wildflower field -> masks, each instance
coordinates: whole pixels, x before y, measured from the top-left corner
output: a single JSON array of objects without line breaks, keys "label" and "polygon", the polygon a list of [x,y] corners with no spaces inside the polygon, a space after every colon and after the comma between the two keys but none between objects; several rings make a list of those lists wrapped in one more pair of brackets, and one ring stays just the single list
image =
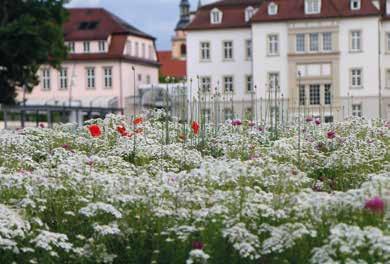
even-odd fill
[{"label": "wildflower field", "polygon": [[274,129],[268,129],[248,121],[235,120],[219,126],[179,122],[166,118],[163,112],[155,112],[130,121],[122,116],[111,115],[104,119],[90,120],[82,128],[69,123],[52,128],[31,128],[15,131],[0,131],[0,263],[222,263],[227,264],[266,263],[314,263],[390,263],[390,124],[379,120],[353,119],[328,125],[308,117],[302,124]]}]

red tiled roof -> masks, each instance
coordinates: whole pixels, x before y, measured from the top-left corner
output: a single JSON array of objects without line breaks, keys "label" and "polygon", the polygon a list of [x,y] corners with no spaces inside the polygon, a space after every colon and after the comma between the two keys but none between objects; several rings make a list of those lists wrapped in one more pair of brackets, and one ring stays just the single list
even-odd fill
[{"label": "red tiled roof", "polygon": [[[64,25],[64,36],[66,41],[98,40],[103,40],[107,39],[109,35],[116,34],[128,34],[150,39],[154,40],[155,38],[139,30],[113,14],[106,10],[102,8],[68,8],[69,13],[69,17],[68,21]],[[80,30],[79,27],[81,22],[99,22],[96,28],[92,30]]]},{"label": "red tiled roof", "polygon": [[161,65],[160,70],[160,74],[163,76],[172,76],[176,78],[184,78],[186,75],[186,61],[180,60],[176,60],[172,59],[172,55],[171,51],[159,51],[158,54],[158,58],[159,62]]},{"label": "red tiled roof", "polygon": [[[376,8],[371,0],[361,0],[361,8],[355,11],[350,9],[350,0],[322,0],[321,14],[305,15],[304,0],[223,0],[203,6],[196,14],[195,18],[185,29],[189,31],[194,30],[223,29],[232,28],[239,28],[250,27],[251,22],[267,22],[292,20],[311,19],[350,17],[377,16],[381,15],[381,11]],[[223,12],[222,24],[210,24],[210,12],[213,8],[217,8]],[[260,7],[250,22],[245,22],[245,8],[249,6]],[[274,1],[278,6],[278,14],[273,16],[268,16],[268,4]],[[381,0],[384,7],[383,0]]]},{"label": "red tiled roof", "polygon": [[[350,5],[350,0],[322,0],[321,7],[321,12],[318,14],[311,14],[309,15],[305,14],[305,0],[274,0],[265,2],[254,16],[251,22],[267,22],[291,20],[312,19],[334,18],[345,17],[380,16],[380,11],[372,4],[372,0],[361,0],[361,8],[358,10],[351,10]],[[268,15],[268,4],[272,2],[278,5],[278,13],[275,15]]]},{"label": "red tiled roof", "polygon": [[[88,53],[76,54],[72,53],[68,55],[67,61],[83,61],[120,60],[132,63],[154,67],[158,67],[161,65],[156,61],[125,55],[124,51],[128,35],[134,35],[154,41],[155,38],[137,29],[106,10],[101,8],[77,8],[69,10],[70,17],[64,26],[65,41],[80,41],[105,40],[111,35],[111,40],[108,52],[104,53]],[[81,22],[99,22],[95,29],[87,30],[80,30],[79,27]]]},{"label": "red tiled roof", "polygon": [[[214,3],[202,6],[197,12],[193,20],[184,30],[195,30],[216,29],[237,28],[250,27],[250,22],[245,22],[245,9],[250,6],[255,7],[259,7],[262,1],[263,0],[223,0]],[[220,24],[210,24],[210,12],[213,8],[217,8],[223,12],[222,21]]]}]

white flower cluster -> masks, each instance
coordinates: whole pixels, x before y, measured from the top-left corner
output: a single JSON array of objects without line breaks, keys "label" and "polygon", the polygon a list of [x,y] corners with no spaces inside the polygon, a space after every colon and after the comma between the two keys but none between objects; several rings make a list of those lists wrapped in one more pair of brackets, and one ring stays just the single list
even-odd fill
[{"label": "white flower cluster", "polygon": [[[353,119],[332,125],[308,123],[301,124],[302,132],[298,133],[298,126],[284,127],[276,136],[273,130],[245,122],[234,126],[229,123],[216,127],[208,126],[197,135],[191,129],[191,125],[166,120],[164,112],[151,113],[133,132],[133,124],[123,116],[111,115],[104,119],[90,120],[85,127],[79,128],[70,124],[57,126],[52,129],[33,128],[16,131],[0,131],[0,264],[24,261],[34,263],[197,263],[368,263],[390,263],[390,130],[386,123],[378,120],[370,122],[363,119]],[[88,129],[95,124],[101,131],[101,136],[93,137]],[[335,136],[328,137],[329,130]]]}]

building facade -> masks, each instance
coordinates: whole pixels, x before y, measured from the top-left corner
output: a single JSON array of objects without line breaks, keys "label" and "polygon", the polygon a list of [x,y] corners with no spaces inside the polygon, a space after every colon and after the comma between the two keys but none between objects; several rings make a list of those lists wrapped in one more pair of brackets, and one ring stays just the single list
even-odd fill
[{"label": "building facade", "polygon": [[64,27],[64,37],[69,50],[69,55],[58,70],[45,65],[39,70],[40,83],[27,98],[27,104],[36,105],[52,105],[108,107],[124,108],[128,112],[131,107],[131,97],[137,92],[138,86],[143,84],[158,83],[159,64],[156,57],[155,38],[137,29],[106,10],[99,8],[78,8],[69,10],[70,16]]},{"label": "building facade", "polygon": [[[390,118],[390,69],[389,51],[390,45],[390,26],[387,18],[390,10],[390,1],[354,0],[275,0],[271,1],[241,0],[225,0],[203,6],[187,29],[188,61],[188,78],[199,81],[199,95],[208,98],[203,92],[210,93],[214,99],[221,93],[222,102],[221,115],[228,117],[233,110],[235,117],[241,117],[248,112],[258,120],[271,119],[277,115],[279,120],[298,113],[320,117],[325,121],[340,120],[352,115],[357,116]],[[207,112],[213,109],[203,109]]]}]

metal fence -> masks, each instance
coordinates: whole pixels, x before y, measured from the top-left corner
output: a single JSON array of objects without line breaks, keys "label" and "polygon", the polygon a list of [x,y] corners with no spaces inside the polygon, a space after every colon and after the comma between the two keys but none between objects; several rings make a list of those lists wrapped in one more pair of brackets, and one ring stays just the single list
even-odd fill
[{"label": "metal fence", "polygon": [[85,120],[98,117],[103,117],[109,113],[123,113],[123,109],[119,108],[88,107],[74,106],[61,106],[39,105],[19,105],[15,106],[0,106],[0,118],[3,122],[3,128],[7,129],[11,128],[22,128],[33,125],[38,127],[42,124],[45,124],[49,127],[53,127],[53,124],[58,123],[63,123],[72,122],[81,125]]}]

